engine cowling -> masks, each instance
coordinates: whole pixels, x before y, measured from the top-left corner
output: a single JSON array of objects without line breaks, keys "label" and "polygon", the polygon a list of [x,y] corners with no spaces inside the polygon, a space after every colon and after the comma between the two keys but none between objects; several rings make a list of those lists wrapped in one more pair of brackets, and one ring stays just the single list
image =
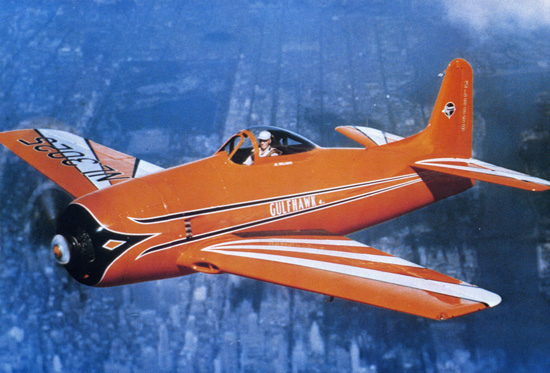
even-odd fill
[{"label": "engine cowling", "polygon": [[87,208],[79,204],[70,204],[59,218],[57,232],[52,241],[51,247],[58,263],[64,266],[71,276],[81,283],[92,286],[98,285],[101,281],[109,266],[129,248],[141,240],[149,236],[129,235],[115,232],[101,225]]}]

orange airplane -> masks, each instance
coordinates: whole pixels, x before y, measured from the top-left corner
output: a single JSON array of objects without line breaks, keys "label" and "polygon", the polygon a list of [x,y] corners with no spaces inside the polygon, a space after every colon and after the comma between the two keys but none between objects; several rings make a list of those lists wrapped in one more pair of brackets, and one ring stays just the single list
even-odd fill
[{"label": "orange airplane", "polygon": [[496,294],[388,254],[349,239],[345,235],[391,219],[469,189],[478,180],[534,191],[550,190],[550,182],[472,159],[473,76],[470,64],[459,58],[448,66],[429,124],[425,130],[406,139],[370,128],[349,126],[337,127],[338,131],[364,146],[360,148],[323,148],[292,132],[277,128],[251,128],[234,135],[211,157],[169,169],[164,169],[67,132],[49,129],[11,131],[0,134],[0,142],[55,182],[76,198],[60,216],[52,247],[56,260],[78,281],[87,285],[104,287],[180,276],[199,272],[211,274],[229,273],[435,319],[447,319],[497,305],[502,299]]}]

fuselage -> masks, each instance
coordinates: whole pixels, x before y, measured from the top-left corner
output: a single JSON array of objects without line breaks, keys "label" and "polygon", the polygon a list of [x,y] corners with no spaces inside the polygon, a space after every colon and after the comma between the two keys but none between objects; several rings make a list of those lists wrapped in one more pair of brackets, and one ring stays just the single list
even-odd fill
[{"label": "fuselage", "polygon": [[[108,286],[185,275],[195,270],[176,266],[178,256],[188,250],[194,250],[233,234],[251,232],[290,231],[321,231],[344,235],[386,221],[467,189],[474,184],[468,179],[461,179],[424,171],[416,171],[408,165],[421,155],[422,149],[405,142],[366,149],[315,148],[303,153],[258,159],[252,166],[234,163],[226,152],[221,150],[211,157],[106,188],[76,199],[60,223],[61,233],[70,236],[78,235],[80,231],[87,231],[94,253],[86,260],[75,260],[74,266],[66,266],[70,273],[78,280],[89,285]],[[88,221],[85,228],[78,227],[75,221]]]}]

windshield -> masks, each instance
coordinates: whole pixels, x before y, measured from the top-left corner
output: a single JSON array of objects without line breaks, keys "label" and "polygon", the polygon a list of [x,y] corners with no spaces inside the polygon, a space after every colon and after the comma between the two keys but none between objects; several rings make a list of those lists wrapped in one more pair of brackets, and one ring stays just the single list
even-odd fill
[{"label": "windshield", "polygon": [[[255,156],[264,157],[267,155],[274,156],[283,156],[311,151],[317,147],[317,145],[303,137],[290,131],[274,127],[265,127],[253,127],[247,130],[242,131],[231,138],[220,148],[219,152],[226,152],[233,163],[247,165],[253,165]],[[269,136],[269,149],[264,152],[259,145],[260,140],[262,140],[262,133]]]},{"label": "windshield", "polygon": [[270,132],[272,137],[271,146],[281,152],[281,155],[287,155],[310,151],[317,147],[313,142],[301,136],[290,131],[274,127],[253,127],[248,129],[257,139],[261,132],[266,131]]}]

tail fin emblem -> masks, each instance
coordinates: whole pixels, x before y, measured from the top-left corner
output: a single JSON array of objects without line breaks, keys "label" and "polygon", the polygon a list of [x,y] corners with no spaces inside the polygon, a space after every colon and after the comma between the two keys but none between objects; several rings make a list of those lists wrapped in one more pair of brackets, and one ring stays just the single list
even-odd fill
[{"label": "tail fin emblem", "polygon": [[445,106],[444,110],[442,112],[450,119],[453,114],[454,114],[455,110],[455,106],[453,102],[448,102]]}]

